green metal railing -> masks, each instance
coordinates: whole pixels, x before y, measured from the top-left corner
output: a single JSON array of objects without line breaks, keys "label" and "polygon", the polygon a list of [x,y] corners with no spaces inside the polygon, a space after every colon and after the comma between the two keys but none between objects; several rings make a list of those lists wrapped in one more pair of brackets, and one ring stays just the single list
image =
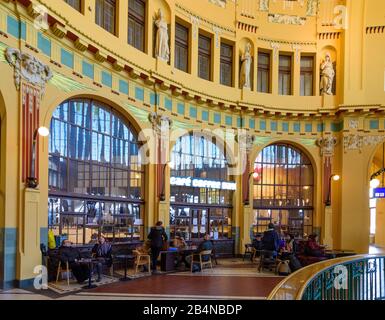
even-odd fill
[{"label": "green metal railing", "polygon": [[302,295],[302,300],[385,300],[385,257],[367,257],[367,258],[351,261],[334,265],[319,273],[306,285]]},{"label": "green metal railing", "polygon": [[277,286],[268,297],[269,300],[385,300],[385,255],[360,255],[356,256],[333,259],[313,264],[299,270],[283,280]]}]

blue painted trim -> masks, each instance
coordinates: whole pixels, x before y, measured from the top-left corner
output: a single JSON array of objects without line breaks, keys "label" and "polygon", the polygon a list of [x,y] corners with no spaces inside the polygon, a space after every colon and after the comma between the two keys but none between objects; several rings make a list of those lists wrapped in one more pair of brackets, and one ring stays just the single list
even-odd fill
[{"label": "blue painted trim", "polygon": [[170,111],[172,111],[172,105],[173,107],[172,100],[166,97],[165,96],[164,105],[165,103],[165,108]]},{"label": "blue painted trim", "polygon": [[249,128],[254,129],[255,129],[255,120],[253,119],[249,119]]},{"label": "blue painted trim", "polygon": [[277,131],[277,122],[273,121],[270,122],[270,127],[272,131]]},{"label": "blue painted trim", "polygon": [[324,130],[324,124],[323,123],[319,123],[318,125],[317,123],[317,132],[323,132]]},{"label": "blue painted trim", "polygon": [[293,126],[293,131],[296,132],[300,132],[300,123],[294,123]]},{"label": "blue painted trim", "polygon": [[221,124],[221,122],[222,118],[220,113],[214,113],[214,123],[217,124]]},{"label": "blue painted trim", "polygon": [[202,114],[202,120],[205,121],[209,121],[209,113],[208,111],[204,111],[203,109]]},{"label": "blue painted trim", "polygon": [[102,71],[102,84],[108,87],[112,88],[112,74],[109,73],[105,71]]},{"label": "blue painted trim", "polygon": [[123,80],[119,80],[119,91],[124,94],[128,95],[129,93],[129,86],[128,82],[127,82]]},{"label": "blue painted trim", "polygon": [[17,264],[16,266],[17,252],[17,228],[0,228],[0,236],[1,240],[0,245],[0,280],[4,283],[8,283],[13,282],[16,277],[16,270]]},{"label": "blue painted trim", "polygon": [[243,126],[243,119],[241,117],[237,117],[237,128],[242,128]]},{"label": "blue painted trim", "polygon": [[24,40],[26,40],[26,23],[24,22],[20,22],[15,18],[11,16],[7,16],[7,33],[8,33],[18,39],[20,38]]},{"label": "blue painted trim", "polygon": [[49,57],[51,57],[51,40],[43,36],[42,33],[38,32],[38,37],[37,41],[38,43],[38,47],[43,53]]},{"label": "blue painted trim", "polygon": [[308,123],[306,124],[305,125],[305,130],[307,133],[311,133],[312,131],[312,124]]},{"label": "blue painted trim", "polygon": [[185,115],[185,105],[182,103],[178,103],[177,106],[177,113],[183,116]]},{"label": "blue painted trim", "polygon": [[266,130],[266,121],[264,120],[260,120],[260,130]]},{"label": "blue painted trim", "polygon": [[331,123],[331,131],[334,132],[339,132],[343,130],[343,122],[339,122],[337,123]]},{"label": "blue painted trim", "polygon": [[144,89],[139,87],[135,87],[135,99],[142,101],[144,101]]},{"label": "blue painted trim", "polygon": [[94,65],[87,62],[83,60],[82,63],[82,74],[86,76],[87,77],[91,78],[93,81],[94,77]]},{"label": "blue painted trim", "polygon": [[64,66],[65,65],[70,68],[74,68],[74,55],[73,53],[66,50],[62,48],[61,51],[61,62]]},{"label": "blue painted trim", "polygon": [[193,106],[190,106],[189,114],[191,118],[197,118],[197,108]]},{"label": "blue painted trim", "polygon": [[370,120],[370,129],[374,130],[378,130],[379,128],[379,120]]},{"label": "blue painted trim", "polygon": [[228,126],[232,126],[233,122],[233,120],[232,116],[226,116],[225,121],[226,125]]},{"label": "blue painted trim", "polygon": [[289,130],[289,123],[288,122],[284,122],[283,124],[282,122],[282,131],[284,132],[288,132]]}]

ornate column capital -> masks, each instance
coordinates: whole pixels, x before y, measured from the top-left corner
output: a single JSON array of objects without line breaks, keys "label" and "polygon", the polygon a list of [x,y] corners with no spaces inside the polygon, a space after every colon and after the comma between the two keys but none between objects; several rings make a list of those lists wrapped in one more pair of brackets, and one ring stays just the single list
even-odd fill
[{"label": "ornate column capital", "polygon": [[28,83],[39,88],[41,96],[43,96],[45,92],[45,88],[46,84],[53,76],[51,69],[31,54],[23,52],[17,49],[8,47],[5,53],[5,57],[9,64],[14,67],[14,75],[15,83],[17,90],[20,90],[21,80],[23,79]]},{"label": "ornate column capital", "polygon": [[149,120],[156,135],[159,136],[163,136],[168,133],[171,128],[172,124],[172,120],[168,117],[164,115],[157,114],[156,112],[153,112],[149,114]]},{"label": "ornate column capital", "polygon": [[253,147],[256,137],[247,133],[240,133],[242,134],[237,134],[235,138],[237,142],[239,145],[240,150],[245,150],[247,153],[248,154],[250,153]]},{"label": "ornate column capital", "polygon": [[333,157],[334,155],[334,149],[337,143],[337,138],[333,136],[328,136],[321,138],[317,139],[317,145],[320,147],[321,151],[321,155],[327,157]]}]

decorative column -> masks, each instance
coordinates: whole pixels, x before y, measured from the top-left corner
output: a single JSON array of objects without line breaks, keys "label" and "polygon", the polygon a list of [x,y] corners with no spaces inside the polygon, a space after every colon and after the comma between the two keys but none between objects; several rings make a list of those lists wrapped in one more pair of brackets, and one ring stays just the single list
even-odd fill
[{"label": "decorative column", "polygon": [[14,77],[15,85],[21,96],[20,103],[21,149],[20,163],[21,167],[20,171],[21,181],[25,186],[24,192],[21,196],[22,200],[20,217],[18,225],[18,250],[17,254],[18,266],[16,274],[16,279],[20,287],[31,285],[34,277],[34,268],[41,264],[40,241],[40,228],[47,223],[40,220],[40,192],[38,187],[39,181],[39,141],[38,130],[40,126],[40,105],[42,97],[44,96],[46,83],[52,78],[52,73],[49,67],[33,56],[29,54],[13,48],[7,48],[5,55],[7,61],[14,69]]},{"label": "decorative column", "polygon": [[[331,178],[332,174],[332,162],[334,154],[334,148],[337,143],[337,139],[333,136],[326,136],[317,140],[317,143],[321,151],[321,155],[323,159],[323,176],[322,181],[323,189],[322,193],[323,197],[323,203],[325,203],[328,197],[328,193],[332,191],[328,189],[332,187],[329,182]],[[332,223],[333,219],[332,212],[332,206],[325,205],[324,228],[323,233],[324,237],[323,240],[323,244],[328,245],[331,249],[333,246],[333,227]]]},{"label": "decorative column", "polygon": [[240,155],[240,162],[243,167],[241,182],[242,184],[241,192],[242,196],[242,205],[240,206],[243,210],[243,213],[241,221],[240,240],[240,253],[244,252],[245,244],[250,243],[250,232],[251,219],[253,207],[250,203],[250,178],[253,173],[251,169],[251,163],[250,154],[253,148],[255,140],[255,136],[248,134],[246,132],[237,136],[237,141],[239,145]]},{"label": "decorative column", "polygon": [[170,131],[172,124],[172,120],[166,116],[158,114],[154,112],[149,115],[149,121],[151,122],[155,137],[155,148],[153,149],[156,153],[155,161],[156,169],[156,196],[159,204],[158,211],[158,220],[163,221],[164,225],[168,227],[169,221],[168,217],[169,215],[169,200],[167,200],[166,194],[167,174],[166,170],[168,166],[169,161],[170,145]]}]

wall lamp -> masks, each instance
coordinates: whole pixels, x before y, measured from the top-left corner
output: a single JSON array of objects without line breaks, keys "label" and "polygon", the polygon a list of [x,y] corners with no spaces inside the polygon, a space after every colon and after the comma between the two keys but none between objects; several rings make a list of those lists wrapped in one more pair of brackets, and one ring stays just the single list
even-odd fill
[{"label": "wall lamp", "polygon": [[36,148],[37,140],[38,136],[47,137],[49,134],[49,129],[45,127],[40,127],[34,131],[32,143],[31,154],[31,158],[30,175],[26,180],[26,185],[28,188],[35,189],[38,187],[38,181],[36,177],[35,169],[36,157]]},{"label": "wall lamp", "polygon": [[162,190],[160,196],[160,201],[164,201],[166,200],[165,191],[165,186],[166,182],[165,175],[167,166],[168,166],[172,169],[174,165],[172,162],[173,161],[168,161],[167,163],[163,165],[163,177]]},{"label": "wall lamp", "polygon": [[335,174],[334,174],[330,176],[328,186],[328,194],[326,202],[325,200],[325,205],[328,206],[332,205],[331,204],[331,184],[332,180],[337,181],[341,180],[340,179],[340,176]]},{"label": "wall lamp", "polygon": [[247,181],[247,197],[244,202],[245,207],[246,206],[250,205],[250,200],[249,202],[250,194],[249,196],[250,190],[250,178],[253,177],[254,179],[258,178],[258,173],[254,171],[250,173],[249,173]]}]

